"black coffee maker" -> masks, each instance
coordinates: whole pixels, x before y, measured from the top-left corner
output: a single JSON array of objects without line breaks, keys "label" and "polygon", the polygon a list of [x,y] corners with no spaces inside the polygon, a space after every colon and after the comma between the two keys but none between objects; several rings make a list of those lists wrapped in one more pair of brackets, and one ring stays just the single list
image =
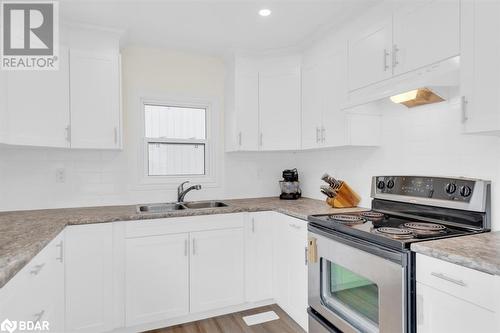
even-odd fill
[{"label": "black coffee maker", "polygon": [[284,170],[282,174],[283,180],[279,181],[280,186],[281,190],[280,199],[287,200],[295,200],[301,198],[301,193],[300,184],[298,180],[298,172],[296,168],[294,169],[290,169]]}]

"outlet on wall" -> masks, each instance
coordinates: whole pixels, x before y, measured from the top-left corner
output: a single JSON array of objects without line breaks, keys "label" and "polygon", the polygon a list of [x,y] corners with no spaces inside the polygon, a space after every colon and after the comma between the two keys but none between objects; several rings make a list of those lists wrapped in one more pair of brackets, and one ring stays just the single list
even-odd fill
[{"label": "outlet on wall", "polygon": [[66,170],[63,168],[57,168],[56,171],[56,183],[65,183],[66,179]]}]

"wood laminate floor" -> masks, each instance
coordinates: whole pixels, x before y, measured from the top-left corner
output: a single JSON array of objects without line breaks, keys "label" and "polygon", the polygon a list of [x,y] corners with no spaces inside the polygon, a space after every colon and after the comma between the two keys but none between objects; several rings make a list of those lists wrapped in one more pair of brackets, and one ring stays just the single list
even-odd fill
[{"label": "wood laminate floor", "polygon": [[[303,329],[296,323],[277,305],[272,305],[253,309],[193,322],[174,326],[166,328],[149,331],[146,333],[305,333]],[[247,326],[243,320],[242,317],[268,311],[274,311],[281,319],[251,326]]]}]

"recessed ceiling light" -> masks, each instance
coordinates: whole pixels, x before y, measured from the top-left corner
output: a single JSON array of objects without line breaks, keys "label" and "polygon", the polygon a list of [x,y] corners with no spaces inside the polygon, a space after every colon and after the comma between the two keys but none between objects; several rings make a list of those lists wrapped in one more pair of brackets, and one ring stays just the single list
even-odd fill
[{"label": "recessed ceiling light", "polygon": [[265,17],[269,16],[270,14],[271,16],[272,11],[269,9],[262,9],[260,10],[259,11],[259,15]]}]

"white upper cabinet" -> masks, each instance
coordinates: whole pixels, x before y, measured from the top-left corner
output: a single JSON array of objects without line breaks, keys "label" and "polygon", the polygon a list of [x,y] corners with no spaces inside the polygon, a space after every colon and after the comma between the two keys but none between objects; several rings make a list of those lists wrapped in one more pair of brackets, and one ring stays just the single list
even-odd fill
[{"label": "white upper cabinet", "polygon": [[458,55],[460,51],[460,35],[459,31],[460,19],[460,6],[459,1],[441,1],[433,1],[413,2],[394,12],[394,45],[393,49],[394,67],[394,74],[400,74]]},{"label": "white upper cabinet", "polygon": [[500,1],[487,1],[471,0],[462,2],[461,37],[461,76],[460,85],[463,98],[463,112],[464,132],[469,133],[500,134],[500,38],[493,38],[493,34],[500,31]]},{"label": "white upper cabinet", "polygon": [[271,70],[261,71],[259,74],[259,96],[260,118],[260,142],[261,150],[297,150],[300,146],[300,113],[301,95],[300,66],[288,68],[279,68]]},{"label": "white upper cabinet", "polygon": [[349,39],[349,90],[351,91],[372,85],[376,83],[444,60],[458,55],[460,51],[460,4],[458,0],[426,0],[420,1],[396,3],[394,11],[388,13],[387,17],[368,29],[361,29]]},{"label": "white upper cabinet", "polygon": [[323,125],[324,97],[324,87],[321,81],[322,75],[322,70],[321,66],[317,64],[306,66],[304,66],[302,70],[302,112],[301,116],[302,138],[302,149],[318,148],[322,143],[322,138],[321,133]]},{"label": "white upper cabinet", "polygon": [[76,50],[70,50],[70,66],[71,78],[70,82],[71,110],[71,148],[79,148],[111,149],[120,147],[120,57],[116,54],[102,54]]},{"label": "white upper cabinet", "polygon": [[255,151],[259,149],[258,137],[259,127],[258,119],[259,115],[259,89],[258,74],[256,71],[244,70],[239,70],[236,75],[235,80],[235,110],[237,125],[236,123],[237,129],[236,138],[238,150]]},{"label": "white upper cabinet", "polygon": [[380,81],[392,77],[392,71],[391,57],[392,51],[392,18],[374,25],[351,38],[349,42],[349,90],[354,90]]},{"label": "white upper cabinet", "polygon": [[68,127],[70,123],[69,86],[69,70],[68,47],[61,47],[59,57],[59,70],[49,71],[10,71],[6,73],[7,79],[7,85],[8,135],[7,143],[19,145],[24,145],[54,147],[69,147]]}]

